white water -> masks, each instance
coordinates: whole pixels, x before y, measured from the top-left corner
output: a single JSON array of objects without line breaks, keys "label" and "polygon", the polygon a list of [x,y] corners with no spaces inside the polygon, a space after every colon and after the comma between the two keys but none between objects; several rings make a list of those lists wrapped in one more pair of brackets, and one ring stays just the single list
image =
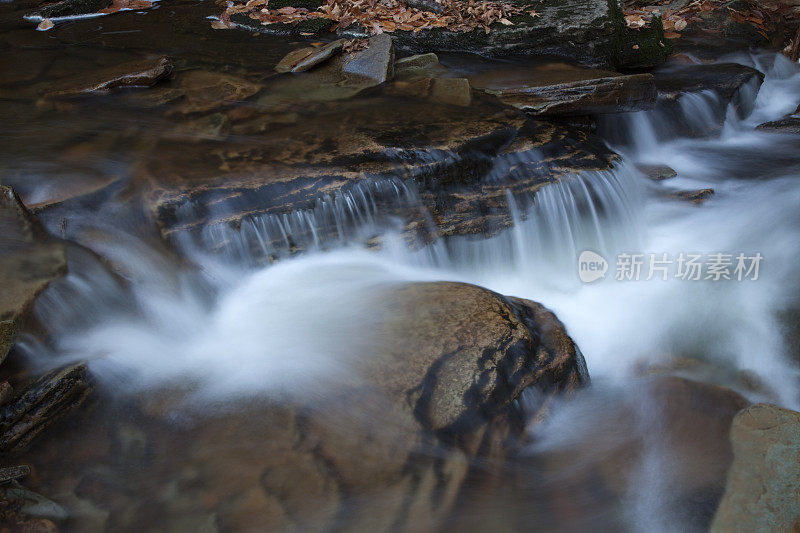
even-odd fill
[{"label": "white water", "polygon": [[[54,337],[59,358],[90,359],[93,372],[117,391],[132,391],[175,382],[196,384],[206,403],[257,394],[304,393],[347,375],[348,365],[368,353],[375,340],[370,334],[385,314],[376,290],[391,283],[418,280],[458,280],[479,284],[504,294],[539,300],[556,312],[584,353],[596,390],[624,391],[640,367],[683,355],[711,362],[719,370],[711,379],[738,388],[734,375],[741,370],[752,371],[767,387],[762,395],[742,389],[753,400],[765,398],[796,409],[799,404],[796,361],[786,346],[778,312],[796,307],[800,288],[796,262],[800,256],[800,140],[754,131],[754,125],[792,111],[800,99],[799,69],[779,57],[770,69],[751,116],[741,121],[730,112],[718,139],[664,139],[664,117],[655,112],[632,114],[614,127],[626,128],[637,142],[619,148],[627,160],[612,172],[588,173],[542,189],[526,214],[509,201],[516,227],[490,239],[456,238],[411,250],[398,234],[385,233],[381,251],[370,251],[343,241],[377,232],[380,222],[368,197],[341,196],[293,218],[249,221],[241,241],[206,230],[205,239],[224,238],[228,255],[219,260],[196,251],[202,275],[174,272],[145,250],[115,256],[134,282],[125,314],[119,312],[119,297],[94,297],[115,283],[97,274],[74,274],[39,301],[38,308],[48,324],[63,316],[81,315],[80,329],[73,320]],[[759,253],[764,257],[758,281],[614,281],[613,263],[607,280],[585,286],[577,277],[577,256],[583,249],[595,250],[611,261],[618,252],[665,253]],[[641,477],[631,488],[630,522],[632,529],[656,531],[680,530],[681,523],[668,523],[668,464],[655,452],[641,465]],[[286,237],[289,225],[313,236],[304,242],[310,253],[257,268],[249,255],[254,238],[270,256],[268,244]],[[711,94],[684,96],[684,120],[705,125],[719,104]],[[664,198],[664,190],[713,187],[717,195],[700,207]],[[633,162],[669,164],[680,176],[661,185],[651,184],[633,168]],[[597,405],[585,400],[567,409],[553,423],[568,417],[561,429],[592,418]],[[314,251],[317,227],[334,222],[340,248]],[[554,431],[540,435],[539,452],[582,437],[580,427],[572,432]],[[45,359],[41,349],[29,343],[31,358]],[[736,58],[763,68],[763,58]]]}]

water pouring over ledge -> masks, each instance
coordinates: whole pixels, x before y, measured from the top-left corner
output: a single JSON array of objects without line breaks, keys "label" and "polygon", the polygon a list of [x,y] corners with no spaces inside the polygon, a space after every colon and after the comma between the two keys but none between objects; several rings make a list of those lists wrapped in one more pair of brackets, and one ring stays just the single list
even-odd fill
[{"label": "water pouring over ledge", "polygon": [[[638,151],[619,146],[626,159],[613,170],[568,177],[525,198],[512,197],[507,206],[515,226],[486,240],[457,236],[409,248],[395,221],[382,218],[365,190],[325,200],[315,209],[281,218],[252,219],[238,232],[214,233],[218,228],[205,227],[204,248],[222,247],[222,257],[191,248],[199,273],[183,271],[146,244],[127,238],[125,249],[107,241],[103,254],[114,258],[124,276],[133,282],[129,292],[104,273],[89,273],[91,257],[38,303],[41,321],[58,325],[57,317],[79,317],[54,335],[54,354],[29,344],[31,359],[47,362],[87,358],[102,387],[125,394],[148,394],[153,388],[180,380],[197,384],[189,406],[227,405],[242,398],[281,397],[325,383],[369,353],[375,341],[370,335],[386,310],[372,292],[388,285],[413,281],[450,280],[472,282],[505,294],[536,299],[556,311],[583,350],[596,388],[551,422],[561,432],[604,404],[614,413],[614,398],[638,397],[637,380],[640,369],[685,356],[708,362],[707,370],[678,368],[669,372],[728,385],[755,399],[764,398],[797,407],[796,370],[786,349],[776,312],[793,307],[796,291],[790,266],[797,254],[797,222],[794,215],[796,162],[789,155],[766,181],[750,181],[747,168],[761,168],[766,148],[796,146],[794,138],[782,140],[748,130],[747,124],[730,117],[721,137],[710,140],[663,139]],[[766,257],[760,279],[752,283],[662,281],[616,282],[612,279],[583,286],[577,276],[577,253],[589,248],[611,261],[620,252],[759,252]],[[678,179],[663,188],[713,185],[717,195],[701,209],[660,198],[661,188],[645,182],[632,164],[639,161],[666,163],[680,171]],[[668,498],[659,515],[649,503],[670,492],[670,480],[647,484],[641,475],[629,489],[634,511],[622,521],[630,528],[669,529],[662,519],[670,510]],[[305,243],[308,253],[265,267],[249,253],[255,240],[264,256],[292,231],[312,235]],[[717,116],[712,96],[688,94],[681,103],[690,118]],[[671,466],[655,444],[642,462],[642,471],[656,478]],[[792,84],[796,74],[779,64],[759,94]],[[390,203],[414,204],[416,192],[389,185]],[[645,140],[645,129],[666,119],[645,114],[629,129]],[[315,229],[336,227],[335,243],[316,241]],[[380,234],[380,249],[368,251],[354,241]],[[545,453],[560,445],[541,436],[532,453]],[[769,386],[760,389],[741,377],[744,369]],[[757,106],[752,116],[765,114],[775,99]],[[690,527],[699,519],[690,515],[680,525]],[[174,417],[193,416],[177,408]],[[741,180],[729,183],[728,170]],[[123,300],[129,314],[118,314]],[[289,360],[287,353],[304,354]]]}]

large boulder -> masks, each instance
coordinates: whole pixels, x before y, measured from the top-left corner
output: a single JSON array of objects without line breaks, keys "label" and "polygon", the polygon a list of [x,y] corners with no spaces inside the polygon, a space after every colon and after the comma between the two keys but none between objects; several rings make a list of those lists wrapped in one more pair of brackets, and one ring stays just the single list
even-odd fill
[{"label": "large boulder", "polygon": [[4,359],[15,340],[18,331],[30,321],[34,303],[38,295],[52,282],[66,273],[65,245],[48,237],[44,229],[23,204],[12,188],[0,185],[0,362]]},{"label": "large boulder", "polygon": [[795,531],[800,527],[800,413],[767,404],[755,404],[740,412],[733,421],[730,434],[734,457],[728,476],[724,495],[711,527],[711,532]]},{"label": "large boulder", "polygon": [[[569,394],[587,383],[588,377],[582,355],[557,317],[538,303],[503,296],[483,288],[467,284],[434,282],[381,286],[376,294],[385,305],[367,337],[376,339],[361,357],[344,362],[346,379],[327,378],[319,386],[301,387],[286,397],[228,403],[223,408],[205,402],[202,395],[190,395],[188,412],[176,386],[162,391],[150,390],[134,399],[125,421],[108,411],[104,422],[89,419],[68,429],[64,437],[39,447],[35,462],[38,473],[65,494],[74,493],[84,504],[108,510],[107,529],[122,530],[209,517],[223,530],[382,531],[426,531],[436,529],[461,511],[458,503],[467,492],[481,491],[483,478],[523,444],[523,428],[548,399]],[[528,394],[541,401],[522,411],[518,405]],[[304,353],[287,353],[287,357],[303,357]]]}]

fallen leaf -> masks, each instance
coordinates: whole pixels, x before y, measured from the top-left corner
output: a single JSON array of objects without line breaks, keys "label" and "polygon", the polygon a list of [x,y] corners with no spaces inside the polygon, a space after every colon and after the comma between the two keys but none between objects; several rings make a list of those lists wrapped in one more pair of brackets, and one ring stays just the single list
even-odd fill
[{"label": "fallen leaf", "polygon": [[37,27],[37,30],[44,31],[48,30],[54,27],[54,23],[48,18],[44,19],[44,21],[43,19]]},{"label": "fallen leaf", "polygon": [[664,35],[665,38],[670,39],[676,39],[681,37],[681,34],[673,32],[665,32]]}]

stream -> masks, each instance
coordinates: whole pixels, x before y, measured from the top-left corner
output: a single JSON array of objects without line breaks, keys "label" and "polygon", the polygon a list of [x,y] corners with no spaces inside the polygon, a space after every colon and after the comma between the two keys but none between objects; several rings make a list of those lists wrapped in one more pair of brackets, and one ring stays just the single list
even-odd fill
[{"label": "stream", "polygon": [[[401,179],[370,181],[321,199],[313,209],[247,218],[239,226],[209,225],[192,237],[176,235],[168,247],[158,236],[144,209],[120,195],[141,158],[170,157],[170,152],[149,150],[149,141],[176,135],[168,120],[114,102],[96,108],[43,109],[32,95],[39,79],[9,80],[0,87],[0,174],[38,214],[48,231],[78,245],[69,251],[69,272],[37,299],[35,318],[49,327],[47,339],[24,334],[16,349],[26,365],[42,371],[71,362],[87,361],[99,395],[92,408],[58,426],[57,436],[40,442],[30,451],[38,490],[69,510],[74,530],[87,530],[106,519],[111,530],[214,531],[214,505],[235,505],[226,499],[258,453],[270,453],[268,427],[251,421],[252,435],[229,421],[266,401],[325,405],[378,346],[402,342],[383,327],[394,311],[382,295],[412,282],[452,281],[476,284],[501,294],[538,301],[558,315],[585,358],[592,385],[548,404],[546,420],[529,428],[526,443],[494,492],[461,502],[457,519],[438,524],[446,530],[553,530],[704,531],[709,525],[718,497],[703,480],[718,469],[691,419],[676,431],[664,422],[671,404],[653,387],[654,377],[673,376],[731,389],[749,399],[799,409],[797,322],[800,282],[794,265],[800,255],[800,136],[756,131],[755,126],[794,112],[800,99],[800,68],[780,55],[753,52],[719,59],[754,67],[767,75],[761,88],[745,86],[738,96],[753,108],[743,116],[712,92],[681,96],[678,114],[652,110],[598,118],[597,132],[620,157],[612,168],[566,176],[521,200],[508,193],[507,208],[514,226],[491,235],[413,239],[386,206],[426,210],[415,185]],[[87,65],[126,59],[130,34],[119,33],[130,23],[109,17],[71,21],[50,45],[27,36],[22,60],[49,68],[43,79]],[[707,262],[714,253],[728,255],[730,279],[681,279],[677,258],[695,254]],[[139,46],[182,57],[192,50],[185,35],[171,42],[157,27],[172,7],[165,4],[145,15],[121,14],[153,19],[154,43]],[[250,56],[226,63],[228,50],[211,42],[201,63],[239,73]],[[607,262],[603,278],[581,282],[579,258],[587,249]],[[659,183],[645,178],[642,165],[669,165],[678,175]],[[715,193],[700,204],[675,200],[671,192],[709,188]],[[385,495],[377,492],[349,502],[380,516]],[[276,45],[253,61],[262,66],[274,64],[287,50]],[[619,482],[613,494],[592,486],[599,471]],[[621,270],[620,257],[642,259],[640,275]],[[22,35],[22,28],[1,5],[9,35]],[[516,401],[521,412],[538,402],[531,391]],[[697,137],[685,134],[711,125],[721,115],[722,125]],[[310,529],[324,502],[309,503]],[[185,16],[192,3],[176,4],[174,16]],[[62,202],[79,189],[87,201]],[[655,257],[665,259],[664,270],[650,271]],[[743,271],[734,271],[738,255],[749,261]],[[108,37],[118,45],[91,48]],[[325,238],[322,230],[333,227],[337,237]],[[259,527],[229,525],[228,529],[255,530]],[[214,467],[197,466],[213,457]],[[81,47],[72,41],[84,31]]]}]

